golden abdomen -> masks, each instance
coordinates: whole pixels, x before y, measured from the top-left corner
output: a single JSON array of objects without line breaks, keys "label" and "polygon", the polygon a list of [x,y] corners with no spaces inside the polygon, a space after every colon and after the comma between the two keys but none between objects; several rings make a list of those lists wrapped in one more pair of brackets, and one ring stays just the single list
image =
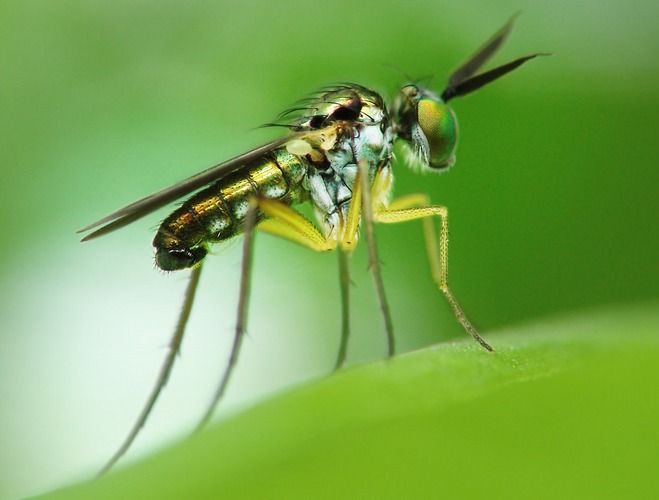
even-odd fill
[{"label": "golden abdomen", "polygon": [[[228,239],[242,232],[250,198],[255,195],[279,200],[287,204],[302,200],[303,194],[301,183],[307,170],[306,160],[287,152],[285,148],[281,148],[225,176],[191,197],[163,221],[153,241],[153,245],[156,249],[156,263],[161,269],[169,271],[192,267],[203,259],[208,252],[208,244]],[[262,218],[262,214],[257,214],[258,219]]]}]

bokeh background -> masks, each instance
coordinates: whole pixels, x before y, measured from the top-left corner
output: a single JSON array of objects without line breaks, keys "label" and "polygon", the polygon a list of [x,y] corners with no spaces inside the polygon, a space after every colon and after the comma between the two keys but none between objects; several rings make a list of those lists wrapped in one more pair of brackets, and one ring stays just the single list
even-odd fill
[{"label": "bokeh background", "polygon": [[[356,81],[393,97],[405,74],[432,79],[440,90],[448,73],[518,11],[522,11],[511,38],[493,65],[536,50],[554,52],[453,105],[461,125],[458,163],[447,175],[421,175],[397,166],[396,193],[426,192],[451,211],[450,277],[455,294],[486,337],[500,327],[581,310],[650,300],[659,296],[659,238],[657,234],[659,38],[656,34],[659,5],[650,1],[392,1],[277,2],[27,1],[7,0],[0,5],[0,208],[0,403],[0,497],[32,495],[93,474],[123,439],[153,383],[181,303],[186,274],[164,274],[153,269],[150,240],[165,210],[101,240],[80,244],[74,231],[121,206],[274,137],[278,131],[256,129],[312,90],[335,81]],[[289,386],[324,376],[332,369],[340,332],[336,254],[318,255],[263,234],[257,240],[249,332],[236,374],[220,414],[234,411]],[[207,262],[182,355],[165,393],[128,460],[187,434],[206,405],[226,358],[236,309],[240,246],[237,242],[219,248]],[[429,277],[419,225],[378,227],[384,275],[401,352],[464,335]],[[353,365],[382,357],[386,347],[363,247],[353,258],[353,335],[348,359]]]}]

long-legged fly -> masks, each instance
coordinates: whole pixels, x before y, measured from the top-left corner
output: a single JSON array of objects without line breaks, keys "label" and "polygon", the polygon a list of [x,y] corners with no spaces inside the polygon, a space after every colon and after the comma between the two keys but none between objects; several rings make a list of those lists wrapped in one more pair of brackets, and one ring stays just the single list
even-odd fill
[{"label": "long-legged fly", "polygon": [[[502,44],[512,29],[512,19],[469,59],[452,73],[441,95],[415,82],[404,84],[389,109],[378,92],[357,84],[342,84],[324,88],[302,106],[281,115],[289,134],[135,202],[82,229],[85,241],[107,234],[145,216],[182,196],[195,193],[162,222],[153,240],[156,266],[165,271],[192,269],[180,316],[159,376],[146,404],[126,439],[100,473],[106,472],[128,449],[146,420],[167,380],[180,347],[193,302],[204,260],[211,246],[243,233],[243,255],[236,326],[229,359],[212,401],[202,419],[200,426],[208,420],[226,388],[237,358],[245,330],[250,279],[253,236],[256,229],[282,237],[316,251],[338,250],[342,309],[342,330],[336,365],[337,369],[344,363],[349,335],[349,256],[356,246],[361,226],[367,243],[370,267],[384,320],[389,356],[395,353],[392,322],[381,277],[373,223],[396,223],[422,219],[427,250],[433,279],[447,300],[460,324],[487,351],[493,350],[471,325],[448,285],[448,216],[446,207],[431,204],[427,194],[411,194],[392,200],[391,191],[394,165],[393,144],[398,140],[405,146],[407,165],[435,172],[447,171],[454,163],[457,135],[456,118],[448,103],[451,99],[468,94],[506,74],[539,54],[530,54],[481,73],[476,73]],[[292,207],[303,202],[310,202],[315,213],[316,225]],[[433,217],[439,219],[439,236],[436,231]]]}]

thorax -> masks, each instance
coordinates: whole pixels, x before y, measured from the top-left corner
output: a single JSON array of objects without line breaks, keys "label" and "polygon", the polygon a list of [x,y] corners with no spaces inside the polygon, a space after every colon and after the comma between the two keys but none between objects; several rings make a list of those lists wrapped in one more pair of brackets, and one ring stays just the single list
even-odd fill
[{"label": "thorax", "polygon": [[[358,85],[347,85],[330,89],[310,102],[307,114],[297,119],[293,125],[299,130],[308,130],[314,138],[313,130],[317,128],[320,138],[312,139],[313,154],[303,186],[308,193],[318,222],[326,237],[340,239],[353,195],[358,163],[362,162],[368,166],[369,187],[377,176],[390,176],[394,133],[384,101],[377,93]],[[387,192],[378,194],[387,197]]]}]

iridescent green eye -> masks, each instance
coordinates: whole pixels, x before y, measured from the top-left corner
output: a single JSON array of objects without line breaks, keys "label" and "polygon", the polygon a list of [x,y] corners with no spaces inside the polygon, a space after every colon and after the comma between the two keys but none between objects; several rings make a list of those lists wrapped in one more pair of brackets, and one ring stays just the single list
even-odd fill
[{"label": "iridescent green eye", "polygon": [[455,117],[451,109],[444,103],[438,100],[423,98],[417,102],[417,116],[418,124],[426,138],[429,149],[428,155],[429,165],[432,168],[446,168],[451,166],[455,160],[453,153],[455,149],[457,140],[457,126]]}]

